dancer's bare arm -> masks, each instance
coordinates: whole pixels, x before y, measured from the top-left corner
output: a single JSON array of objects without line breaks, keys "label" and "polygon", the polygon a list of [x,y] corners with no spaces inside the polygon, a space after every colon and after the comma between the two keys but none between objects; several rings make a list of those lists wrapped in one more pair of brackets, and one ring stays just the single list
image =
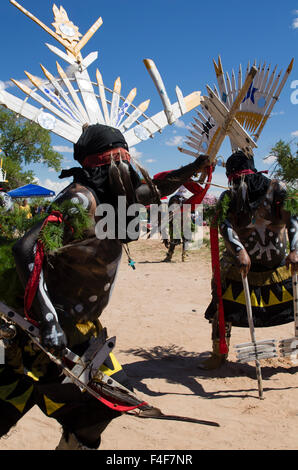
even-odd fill
[{"label": "dancer's bare arm", "polygon": [[[210,165],[210,157],[206,155],[200,155],[195,161],[176,170],[171,171],[161,180],[157,179],[153,179],[153,183],[156,187],[158,192],[159,197],[163,197],[169,195],[173,193],[184,183],[197,173],[200,172]],[[148,185],[144,184],[139,187],[136,191],[136,195],[138,200],[141,204],[147,205],[153,202],[152,199],[152,191]]]}]

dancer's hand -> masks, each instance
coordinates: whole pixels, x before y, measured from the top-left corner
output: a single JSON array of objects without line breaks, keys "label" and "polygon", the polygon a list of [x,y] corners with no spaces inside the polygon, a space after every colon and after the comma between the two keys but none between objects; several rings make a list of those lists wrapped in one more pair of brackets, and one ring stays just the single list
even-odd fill
[{"label": "dancer's hand", "polygon": [[291,269],[292,275],[296,273],[298,273],[298,253],[295,249],[295,251],[290,252],[285,261],[288,269],[291,267]]},{"label": "dancer's hand", "polygon": [[202,170],[210,166],[211,165],[211,161],[209,156],[207,155],[201,154],[195,161],[195,163],[197,170]]},{"label": "dancer's hand", "polygon": [[244,249],[243,249],[238,253],[237,257],[238,263],[240,270],[241,273],[244,278],[246,277],[250,269],[251,265],[251,261],[249,256],[246,250]]},{"label": "dancer's hand", "polygon": [[55,356],[61,356],[65,348],[66,348],[67,342],[65,334],[61,327],[57,321],[46,321],[41,327],[41,340],[42,346]]}]

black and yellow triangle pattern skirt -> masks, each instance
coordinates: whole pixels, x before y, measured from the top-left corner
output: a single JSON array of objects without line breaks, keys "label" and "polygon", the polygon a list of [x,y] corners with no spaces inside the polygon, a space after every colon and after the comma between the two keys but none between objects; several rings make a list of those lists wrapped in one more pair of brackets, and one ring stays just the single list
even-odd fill
[{"label": "black and yellow triangle pattern skirt", "polygon": [[[248,280],[251,296],[252,313],[255,327],[268,327],[280,325],[294,321],[293,302],[293,296],[291,272],[286,266],[281,266],[276,269],[259,272],[250,271],[248,275]],[[238,267],[229,265],[229,269],[222,269],[222,291],[225,321],[231,322],[233,326],[242,327],[248,327],[247,315],[245,299],[241,275]],[[213,298],[205,313],[205,318],[211,321],[217,309],[216,292],[213,284]]]},{"label": "black and yellow triangle pattern skirt", "polygon": [[[5,352],[5,364],[0,366],[0,437],[7,434],[10,430],[33,406],[37,405],[46,416],[56,419],[63,426],[64,430],[74,433],[80,441],[87,445],[98,447],[100,443],[101,433],[111,420],[121,415],[118,411],[112,410],[86,392],[81,392],[78,387],[71,383],[62,384],[64,377],[58,367],[41,351],[32,344],[25,333],[20,333],[14,342]],[[122,367],[112,352],[99,369],[132,391],[130,382]],[[80,331],[76,335],[76,341],[79,334],[86,338],[94,335],[93,328],[89,329],[89,325],[77,325]],[[78,348],[71,349],[78,354],[82,354],[83,350],[87,348],[87,344],[82,343]]]}]

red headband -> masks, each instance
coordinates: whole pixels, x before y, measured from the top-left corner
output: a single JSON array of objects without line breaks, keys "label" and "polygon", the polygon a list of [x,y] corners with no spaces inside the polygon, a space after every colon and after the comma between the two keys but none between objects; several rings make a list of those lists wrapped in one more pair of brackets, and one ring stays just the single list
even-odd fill
[{"label": "red headband", "polygon": [[85,158],[82,163],[81,163],[83,167],[93,168],[102,166],[111,163],[112,156],[114,161],[120,161],[120,159],[125,160],[129,162],[131,160],[129,152],[123,148],[117,148],[108,151],[101,154],[96,154],[90,155],[86,157]]},{"label": "red headband", "polygon": [[231,181],[240,177],[243,175],[253,174],[257,174],[264,173],[268,174],[268,170],[261,171],[257,172],[253,172],[255,171],[249,169],[245,169],[238,172],[236,172],[228,176],[228,181],[231,182]]}]

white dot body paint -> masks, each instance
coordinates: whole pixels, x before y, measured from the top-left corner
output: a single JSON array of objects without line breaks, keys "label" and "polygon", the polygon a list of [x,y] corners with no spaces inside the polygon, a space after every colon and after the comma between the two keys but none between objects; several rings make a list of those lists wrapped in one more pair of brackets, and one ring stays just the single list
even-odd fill
[{"label": "white dot body paint", "polygon": [[29,270],[32,271],[34,267],[34,263],[30,263],[28,266]]},{"label": "white dot body paint", "polygon": [[84,209],[87,209],[89,205],[89,201],[87,197],[87,196],[80,192],[77,193],[77,194],[81,200],[81,202],[83,206]]},{"label": "white dot body paint", "polygon": [[79,204],[80,200],[79,202],[79,198],[75,197],[74,196],[71,200],[71,202],[75,204]]},{"label": "white dot body paint", "polygon": [[82,304],[77,304],[74,308],[78,313],[82,312],[84,308]]},{"label": "white dot body paint", "polygon": [[108,291],[110,287],[110,283],[107,283],[104,287],[104,291]]},{"label": "white dot body paint", "polygon": [[89,299],[90,302],[96,302],[97,298],[98,298],[97,295],[92,295],[94,296],[90,296]]},{"label": "white dot body paint", "polygon": [[54,315],[53,314],[49,312],[50,313],[47,313],[45,318],[46,318],[47,321],[52,321],[54,319]]}]

